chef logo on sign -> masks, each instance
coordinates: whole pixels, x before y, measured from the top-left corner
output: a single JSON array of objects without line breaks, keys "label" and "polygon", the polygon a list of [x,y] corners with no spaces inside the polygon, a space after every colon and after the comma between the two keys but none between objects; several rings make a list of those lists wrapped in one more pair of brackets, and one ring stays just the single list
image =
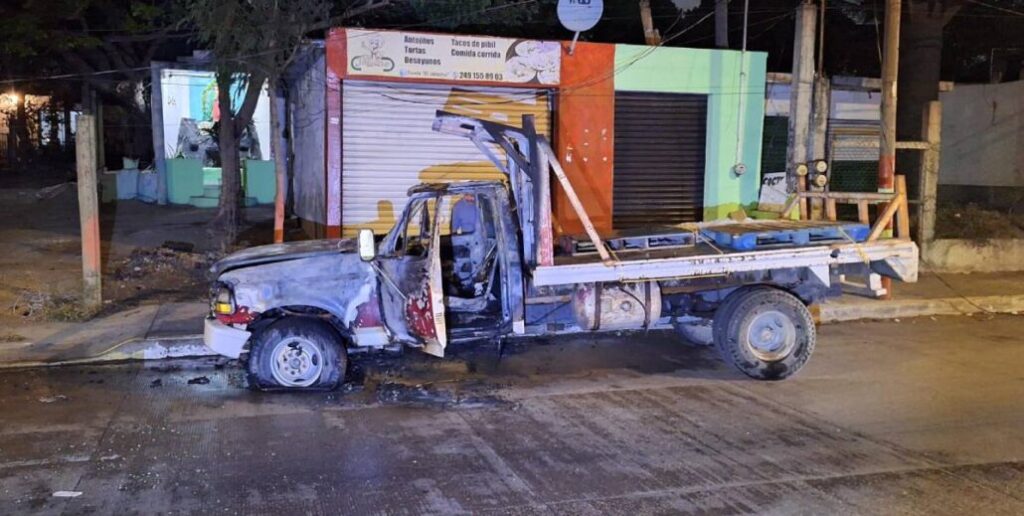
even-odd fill
[{"label": "chef logo on sign", "polygon": [[365,71],[364,69],[373,69],[385,72],[389,72],[394,69],[395,65],[394,61],[390,58],[382,55],[382,51],[385,43],[384,39],[378,34],[373,34],[365,39],[361,45],[369,54],[355,55],[351,61],[352,68],[357,71]]}]

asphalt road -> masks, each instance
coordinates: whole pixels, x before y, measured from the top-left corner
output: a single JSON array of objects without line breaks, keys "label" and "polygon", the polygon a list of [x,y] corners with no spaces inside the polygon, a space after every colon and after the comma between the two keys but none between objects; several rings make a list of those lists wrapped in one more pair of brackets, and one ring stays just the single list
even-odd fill
[{"label": "asphalt road", "polygon": [[[0,513],[84,514],[183,513],[301,514],[538,513],[592,514],[775,513],[1023,514],[1024,498],[1024,317],[1001,316],[832,325],[822,328],[817,354],[799,377],[777,384],[749,381],[721,365],[710,351],[680,346],[668,333],[513,344],[500,355],[494,345],[460,348],[444,362],[417,354],[356,359],[346,389],[332,393],[282,394],[250,392],[242,387],[238,367],[207,360],[0,372]],[[81,492],[74,498],[54,497],[56,491]]]}]

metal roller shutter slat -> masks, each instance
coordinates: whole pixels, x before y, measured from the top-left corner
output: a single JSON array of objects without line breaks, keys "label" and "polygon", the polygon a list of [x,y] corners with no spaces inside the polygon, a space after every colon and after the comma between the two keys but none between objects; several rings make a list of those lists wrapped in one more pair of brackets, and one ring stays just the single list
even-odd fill
[{"label": "metal roller shutter slat", "polygon": [[702,220],[705,172],[707,97],[702,95],[631,92],[616,92],[615,97],[615,165],[613,181],[613,225],[616,229],[697,221]]}]

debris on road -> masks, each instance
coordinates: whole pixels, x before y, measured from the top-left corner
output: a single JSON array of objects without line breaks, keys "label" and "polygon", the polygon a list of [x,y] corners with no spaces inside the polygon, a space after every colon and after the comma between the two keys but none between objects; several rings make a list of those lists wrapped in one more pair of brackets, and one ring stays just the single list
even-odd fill
[{"label": "debris on road", "polygon": [[68,397],[61,394],[51,396],[47,396],[38,398],[38,401],[42,403],[53,403],[59,401],[67,401]]},{"label": "debris on road", "polygon": [[53,493],[53,497],[66,498],[75,498],[82,495],[83,493],[79,491],[57,491]]},{"label": "debris on road", "polygon": [[209,377],[204,376],[193,378],[186,382],[190,385],[205,385],[210,383]]},{"label": "debris on road", "polygon": [[157,378],[150,383],[150,388],[161,387],[162,385],[162,379]]}]

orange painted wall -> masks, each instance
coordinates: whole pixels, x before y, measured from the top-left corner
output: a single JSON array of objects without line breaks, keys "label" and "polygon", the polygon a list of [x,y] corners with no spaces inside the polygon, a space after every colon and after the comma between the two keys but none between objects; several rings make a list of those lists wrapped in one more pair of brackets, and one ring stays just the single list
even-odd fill
[{"label": "orange painted wall", "polygon": [[[579,42],[576,46],[573,55],[568,54],[569,43],[562,44],[561,83],[557,98],[556,114],[557,120],[556,151],[567,176],[599,233],[609,233],[612,228],[612,200],[614,143],[614,69],[615,45]],[[553,179],[553,195],[554,227],[556,234],[582,234],[583,227],[564,192]]]}]

